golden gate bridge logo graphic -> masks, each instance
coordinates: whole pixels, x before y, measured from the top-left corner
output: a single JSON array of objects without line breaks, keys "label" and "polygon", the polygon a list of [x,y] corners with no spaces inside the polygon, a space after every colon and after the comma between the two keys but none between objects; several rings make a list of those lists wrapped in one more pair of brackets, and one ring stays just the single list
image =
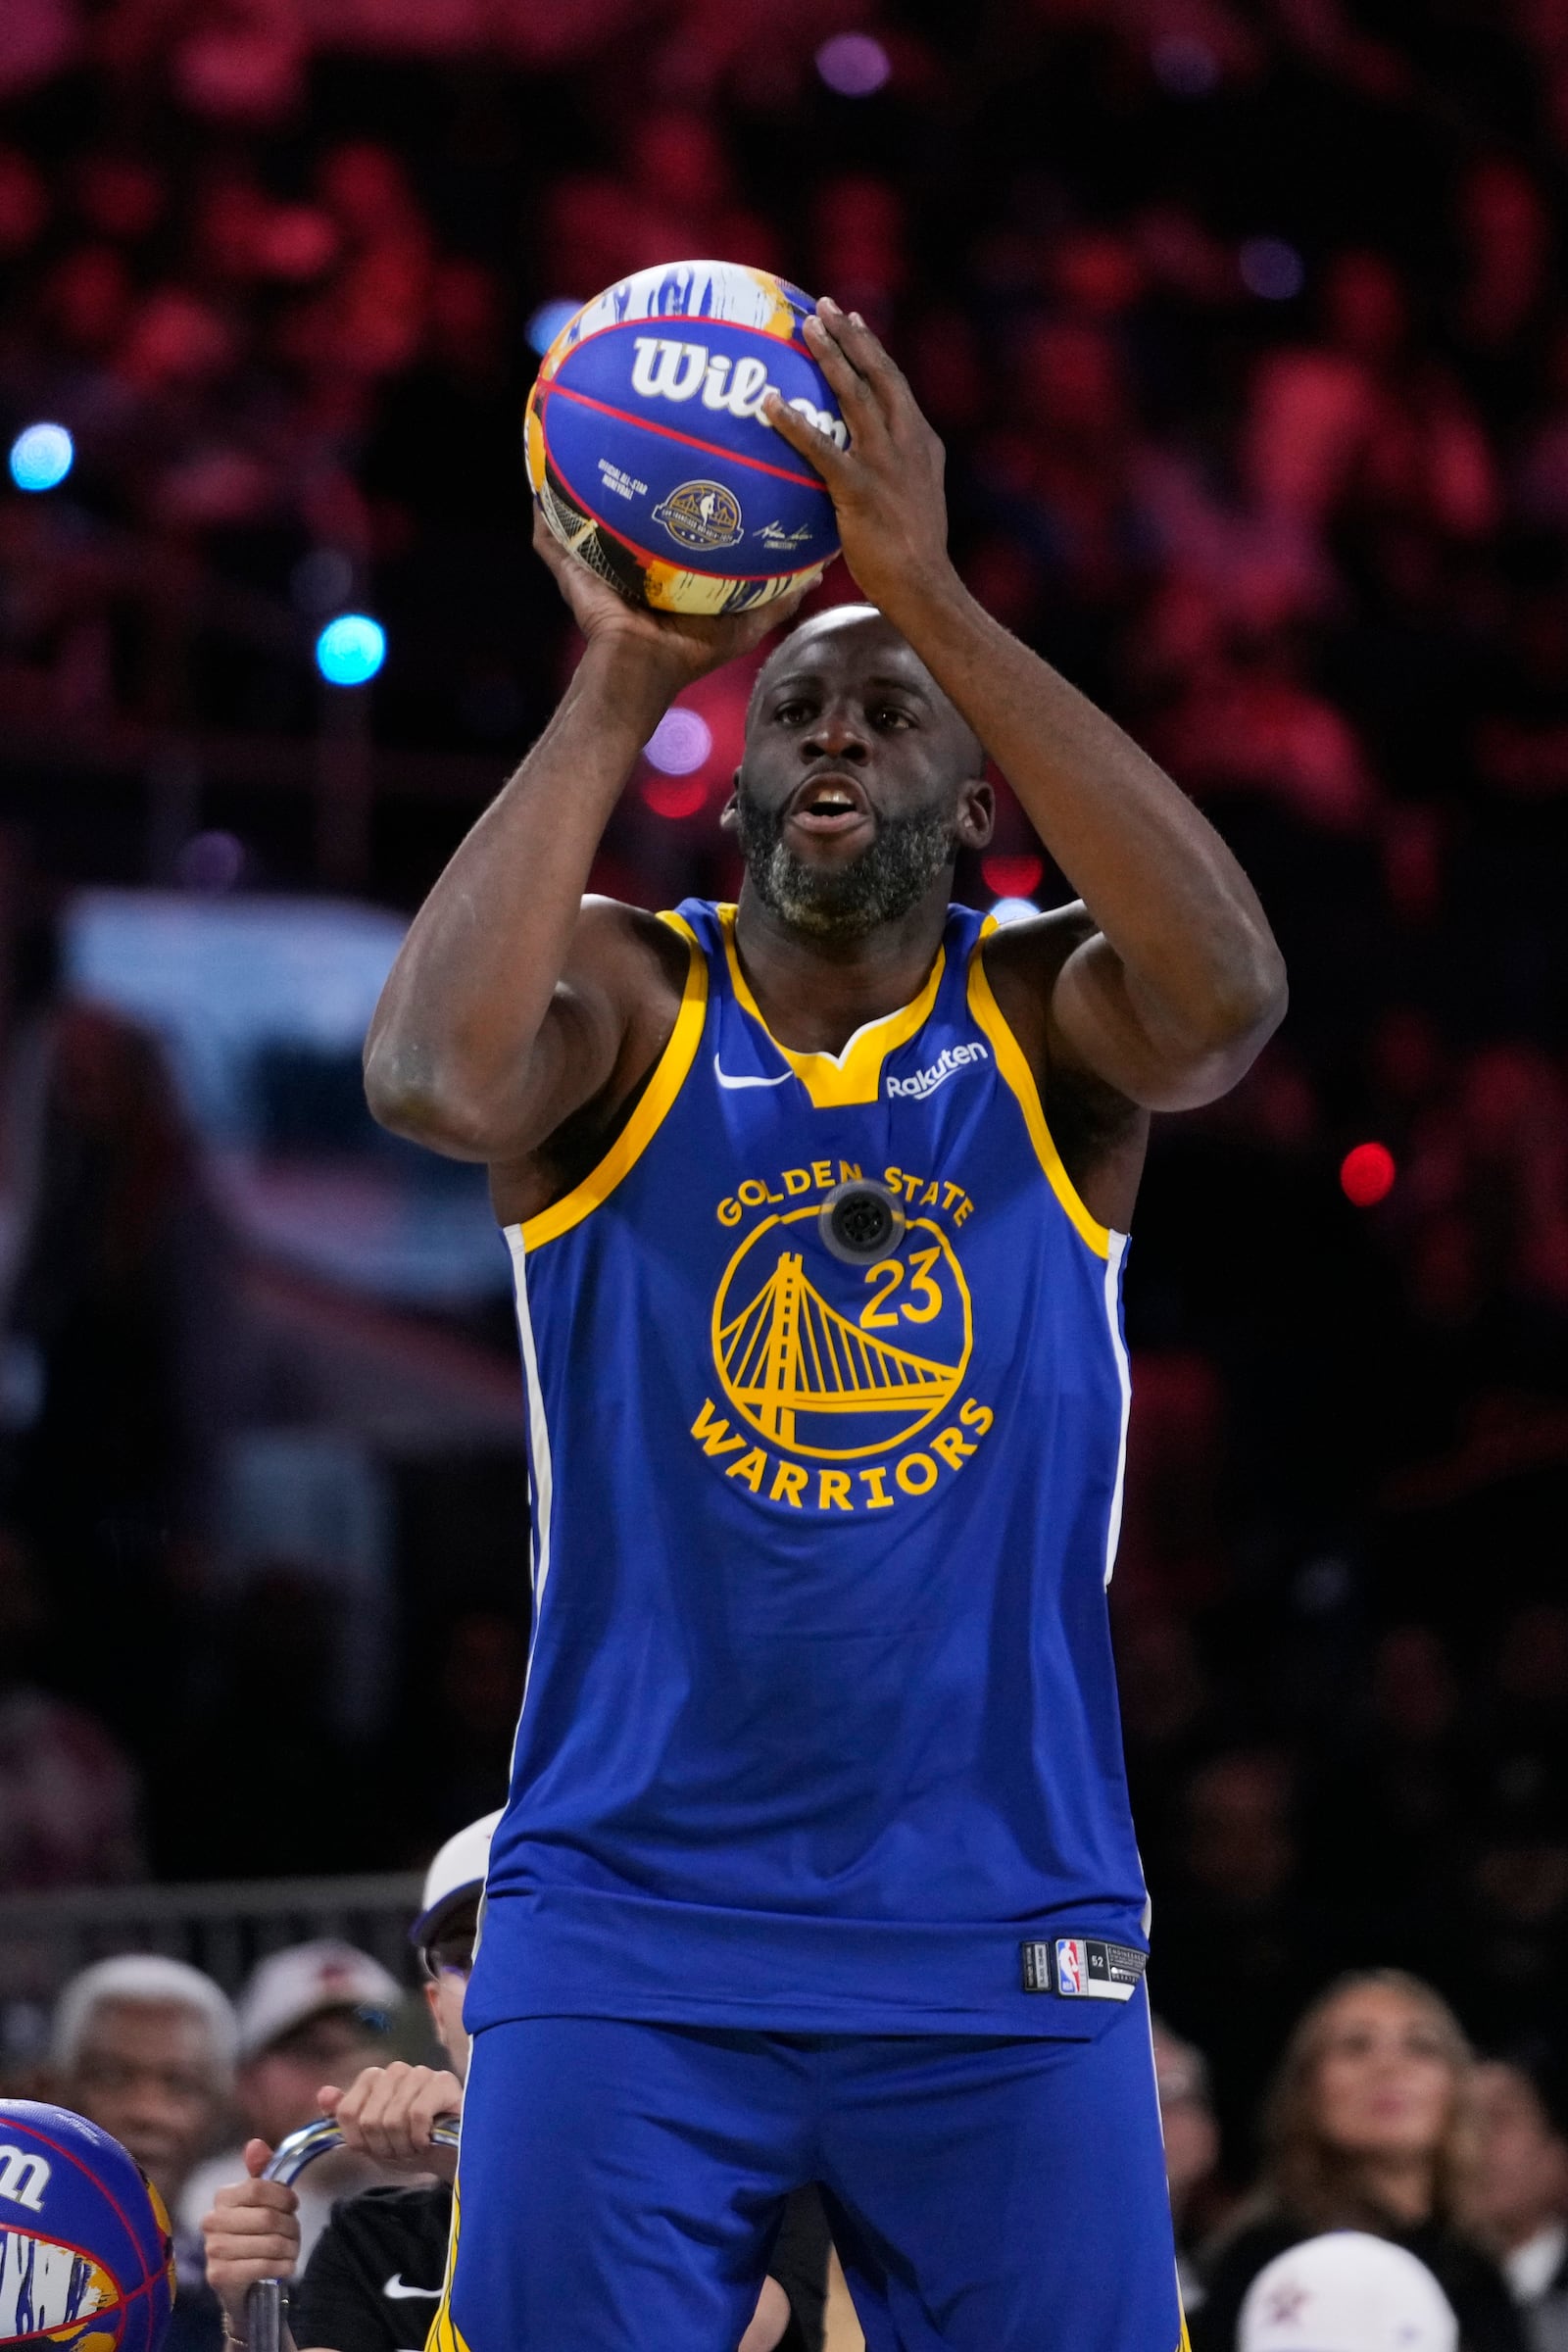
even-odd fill
[{"label": "golden gate bridge logo graphic", "polygon": [[[950,1403],[961,1384],[970,1353],[970,1312],[966,1283],[944,1234],[927,1220],[910,1220],[903,1255],[928,1234],[937,1247],[922,1255],[941,1269],[919,1286],[937,1305],[919,1308],[920,1321],[934,1325],[928,1346],[956,1341],[956,1361],[883,1338],[865,1323],[902,1331],[897,1304],[889,1295],[891,1259],[839,1279],[866,1282],[870,1295],[847,1313],[823,1296],[808,1273],[806,1253],[782,1228],[816,1214],[814,1208],[764,1220],[735,1253],[720,1285],[713,1317],[713,1356],[722,1385],[732,1404],[760,1435],[785,1451],[837,1458],[866,1456],[903,1444]],[[735,1291],[748,1288],[741,1266],[769,1232],[781,1244],[774,1263],[745,1304],[725,1317]],[[821,1252],[824,1275],[833,1280],[835,1263]]]}]

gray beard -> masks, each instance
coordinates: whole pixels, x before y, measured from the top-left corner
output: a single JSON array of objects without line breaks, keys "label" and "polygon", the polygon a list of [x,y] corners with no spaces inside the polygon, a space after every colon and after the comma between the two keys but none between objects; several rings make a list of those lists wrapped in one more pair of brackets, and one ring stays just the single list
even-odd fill
[{"label": "gray beard", "polygon": [[882,818],[868,847],[849,864],[839,869],[817,868],[803,861],[783,841],[783,810],[769,813],[753,801],[742,784],[735,799],[739,840],[749,879],[761,902],[791,927],[822,937],[857,939],[904,916],[919,903],[953,859],[955,844],[951,819],[932,812]]}]

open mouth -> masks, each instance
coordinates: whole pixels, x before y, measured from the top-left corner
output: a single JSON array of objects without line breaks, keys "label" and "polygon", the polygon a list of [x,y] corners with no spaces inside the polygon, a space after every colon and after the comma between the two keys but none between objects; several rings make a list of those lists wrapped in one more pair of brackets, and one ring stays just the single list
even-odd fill
[{"label": "open mouth", "polygon": [[814,836],[830,837],[850,831],[870,819],[871,811],[862,788],[852,780],[836,775],[818,775],[798,788],[787,808],[788,821],[799,830]]}]

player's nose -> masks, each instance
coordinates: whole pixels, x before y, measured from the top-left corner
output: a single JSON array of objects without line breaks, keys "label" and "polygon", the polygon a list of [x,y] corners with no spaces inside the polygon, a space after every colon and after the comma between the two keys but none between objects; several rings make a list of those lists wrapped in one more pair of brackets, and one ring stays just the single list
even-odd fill
[{"label": "player's nose", "polygon": [[808,763],[825,758],[855,761],[866,760],[869,752],[868,734],[850,708],[828,705],[801,742],[802,755]]}]

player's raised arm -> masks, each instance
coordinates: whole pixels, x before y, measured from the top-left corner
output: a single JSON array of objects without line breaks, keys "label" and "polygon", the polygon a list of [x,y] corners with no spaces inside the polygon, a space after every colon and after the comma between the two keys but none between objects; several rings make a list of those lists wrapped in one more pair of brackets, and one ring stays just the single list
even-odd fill
[{"label": "player's raised arm", "polygon": [[[846,558],[864,593],[905,635],[1004,771],[1049,851],[1086,902],[1097,927],[1060,965],[1041,958],[1051,981],[1047,1052],[1054,1063],[1085,1068],[1149,1109],[1181,1109],[1215,1098],[1238,1080],[1285,1011],[1284,963],[1256,896],[1233,855],[1189,800],[1114,722],[987,613],[964,589],[947,555],[942,447],[883,347],[858,318],[824,301],[806,333],[852,429],[847,453],[776,401],[766,411],[776,430],[818,467],[834,500]],[[1005,953],[1028,955],[1028,940],[1009,940]]]},{"label": "player's raised arm", "polygon": [[721,620],[657,614],[629,606],[535,523],[535,545],[554,572],[588,645],[571,684],[536,747],[462,843],[416,915],[382,993],[367,1039],[364,1073],[370,1109],[381,1124],[449,1155],[503,1164],[521,1158],[611,1084],[618,1066],[633,1060],[628,1085],[657,1057],[679,999],[679,981],[666,985],[663,949],[647,918],[608,902],[582,902],[591,862],[615,801],[664,709],[683,685],[747,651],[794,609],[791,600]]}]

